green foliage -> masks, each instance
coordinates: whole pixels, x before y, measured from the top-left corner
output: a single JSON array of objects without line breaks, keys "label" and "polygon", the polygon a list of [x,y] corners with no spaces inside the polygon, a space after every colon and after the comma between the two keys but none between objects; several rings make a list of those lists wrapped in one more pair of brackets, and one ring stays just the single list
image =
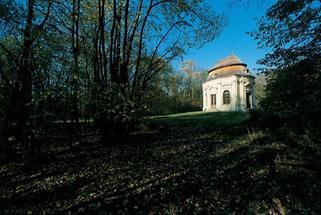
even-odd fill
[{"label": "green foliage", "polygon": [[0,21],[1,19],[6,20],[10,19],[10,16],[14,15],[12,13],[14,9],[14,6],[15,2],[13,1],[8,0],[4,0],[0,2]]},{"label": "green foliage", "polygon": [[279,66],[283,67],[287,65],[292,65],[306,58],[310,58],[316,56],[320,56],[321,52],[320,34],[321,5],[320,1],[316,0],[278,0],[266,13],[266,15],[257,22],[258,28],[255,32],[250,33],[258,42],[259,46],[264,47],[272,48],[272,52],[266,55],[260,62],[271,67]]},{"label": "green foliage", "polygon": [[308,158],[311,160],[319,161],[321,157],[321,143],[317,141],[319,141],[319,136],[318,136],[314,133],[309,132],[311,131],[306,131],[304,134],[300,135],[297,139],[297,144],[296,153],[301,157]]},{"label": "green foliage", "polygon": [[127,136],[129,132],[134,130],[132,129],[137,129],[139,125],[136,105],[131,101],[121,92],[115,86],[102,94],[99,101],[92,101],[98,106],[94,117],[95,125],[101,132],[103,139],[103,143],[107,145],[107,140],[111,140],[115,137],[120,137]]},{"label": "green foliage", "polygon": [[295,65],[282,70],[276,70],[271,74],[266,87],[266,96],[262,102],[262,108],[264,112],[275,116],[281,120],[287,125],[301,131],[312,128],[320,128],[321,120],[319,116],[321,116],[320,105],[321,107],[321,90],[320,85],[321,81],[320,60],[316,59],[317,60],[305,60]]},{"label": "green foliage", "polygon": [[[258,29],[250,34],[256,39],[261,47],[267,47],[273,49],[259,63],[266,65],[270,69],[265,69],[265,75],[267,75],[267,83],[264,96],[260,103],[260,109],[251,113],[250,124],[254,125],[259,125],[276,133],[278,137],[284,140],[289,147],[293,147],[290,153],[295,154],[302,158],[308,157],[312,158],[321,157],[316,153],[302,153],[305,152],[317,152],[316,148],[320,147],[319,141],[321,128],[321,113],[320,109],[321,103],[321,72],[320,68],[321,62],[320,57],[321,53],[320,32],[321,5],[320,1],[312,0],[297,0],[293,1],[289,0],[278,0],[274,4],[258,22]],[[318,162],[312,161],[311,166]]]},{"label": "green foliage", "polygon": [[320,150],[321,122],[321,112],[320,108],[321,104],[321,91],[320,84],[321,80],[320,59],[305,60],[286,68],[277,70],[269,74],[266,90],[266,95],[261,102],[261,107],[259,110],[250,112],[250,126],[266,129],[272,132],[276,140],[283,141],[287,146],[289,150],[285,153],[298,159],[304,160],[305,165],[309,168],[316,169],[320,168],[320,161],[321,154]]},{"label": "green foliage", "polygon": [[255,79],[255,89],[256,99],[257,107],[259,107],[261,106],[261,102],[262,100],[265,96],[265,90],[267,78],[265,74],[262,73],[262,74],[257,75]]},{"label": "green foliage", "polygon": [[[0,62],[1,66],[0,83],[0,104],[1,122],[6,120],[11,123],[1,123],[6,127],[12,127],[19,141],[32,144],[31,136],[40,134],[46,136],[51,134],[44,127],[48,128],[58,121],[67,127],[66,131],[73,137],[78,136],[77,132],[82,131],[80,122],[95,120],[103,134],[123,132],[135,126],[138,112],[161,113],[169,113],[199,109],[198,101],[185,102],[187,89],[186,78],[177,84],[177,91],[166,94],[169,88],[174,89],[170,85],[172,73],[166,77],[169,65],[172,60],[182,55],[191,47],[198,47],[216,38],[224,26],[224,19],[203,1],[179,1],[175,0],[165,1],[107,1],[103,0],[73,1],[47,1],[39,0],[17,1],[4,0],[0,2]],[[26,126],[31,133],[19,134]],[[197,89],[194,98],[199,97],[201,90]],[[12,135],[4,134],[6,140]],[[70,138],[70,142],[77,142],[74,138]],[[165,104],[169,104],[166,108],[160,109]],[[120,89],[114,89],[115,84]],[[147,109],[141,109],[145,104]]]},{"label": "green foliage", "polygon": [[188,73],[183,73],[178,71],[174,71],[169,65],[163,72],[156,76],[153,82],[146,93],[144,95],[143,101],[145,105],[144,115],[160,115],[178,113],[182,112],[197,111],[201,110],[202,106],[202,83],[206,78],[206,72],[197,72],[191,71]]}]

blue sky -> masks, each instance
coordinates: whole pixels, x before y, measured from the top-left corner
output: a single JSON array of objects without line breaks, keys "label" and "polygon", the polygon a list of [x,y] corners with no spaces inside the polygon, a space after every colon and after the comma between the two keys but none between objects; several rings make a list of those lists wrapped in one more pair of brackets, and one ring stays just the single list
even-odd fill
[{"label": "blue sky", "polygon": [[[240,57],[241,60],[249,65],[248,66],[254,75],[255,73],[255,69],[261,67],[256,61],[263,57],[269,50],[267,49],[258,49],[256,41],[246,34],[246,32],[253,31],[256,27],[256,19],[264,15],[266,11],[276,0],[251,0],[249,4],[240,3],[240,0],[234,0],[235,4],[231,4],[232,0],[211,0],[210,3],[218,13],[224,13],[228,19],[228,23],[219,37],[210,43],[206,44],[201,49],[191,49],[188,55],[184,56],[183,60],[193,60],[197,63],[197,68],[206,70],[212,67],[218,60],[227,56],[233,53]],[[174,68],[179,68],[179,64],[181,60],[173,62]]]}]

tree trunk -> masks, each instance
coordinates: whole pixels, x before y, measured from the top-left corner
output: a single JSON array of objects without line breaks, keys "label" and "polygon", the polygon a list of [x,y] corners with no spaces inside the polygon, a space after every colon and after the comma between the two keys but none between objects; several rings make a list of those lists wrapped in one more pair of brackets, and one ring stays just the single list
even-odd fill
[{"label": "tree trunk", "polygon": [[32,35],[33,21],[35,0],[29,0],[27,5],[28,9],[27,14],[26,25],[24,31],[22,54],[21,58],[20,69],[18,69],[17,80],[14,90],[17,97],[11,99],[15,99],[13,103],[12,101],[13,109],[17,111],[14,117],[18,117],[17,120],[17,126],[14,130],[16,137],[16,141],[24,146],[27,151],[25,152],[31,152],[33,139],[31,130],[32,124],[32,120],[30,116],[32,115],[32,85],[32,66],[31,62],[32,52],[32,42],[33,44]]},{"label": "tree trunk", "polygon": [[74,61],[72,71],[72,110],[71,117],[73,126],[73,134],[77,133],[76,129],[79,127],[79,109],[78,105],[79,101],[78,102],[79,94],[79,81],[78,83],[79,77],[79,53],[80,49],[79,44],[79,28],[80,6],[80,0],[73,0],[72,5],[72,49]]}]

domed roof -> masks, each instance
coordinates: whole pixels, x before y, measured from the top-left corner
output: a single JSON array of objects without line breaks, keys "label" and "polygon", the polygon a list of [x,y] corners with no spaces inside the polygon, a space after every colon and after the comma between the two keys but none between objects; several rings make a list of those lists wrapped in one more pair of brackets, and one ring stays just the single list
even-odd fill
[{"label": "domed roof", "polygon": [[241,61],[239,57],[238,57],[234,54],[232,54],[227,57],[220,60],[214,65],[212,69],[209,70],[212,71],[216,69],[228,66],[237,65],[242,65],[246,66],[246,64],[245,64]]},{"label": "domed roof", "polygon": [[220,60],[215,64],[213,68],[208,71],[208,76],[207,81],[218,78],[223,77],[234,75],[239,76],[251,76],[249,69],[248,69],[246,64],[241,61],[239,57],[238,57],[234,54],[232,54],[227,57]]}]

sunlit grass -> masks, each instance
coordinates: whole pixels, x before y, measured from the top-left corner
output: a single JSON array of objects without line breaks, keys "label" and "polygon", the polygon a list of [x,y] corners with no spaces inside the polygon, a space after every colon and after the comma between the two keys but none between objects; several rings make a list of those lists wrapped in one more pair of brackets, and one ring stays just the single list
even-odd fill
[{"label": "sunlit grass", "polygon": [[194,116],[206,114],[206,112],[198,111],[194,111],[196,112],[189,112],[174,114],[164,115],[160,115],[148,117],[149,118],[153,119],[162,118],[180,117],[185,117]]},{"label": "sunlit grass", "polygon": [[236,151],[244,147],[247,147],[254,143],[255,144],[260,139],[267,137],[267,134],[266,134],[261,131],[257,131],[259,132],[255,132],[249,133],[234,139],[230,142],[224,145],[216,151],[216,156],[221,156],[225,154],[232,153],[230,152]]},{"label": "sunlit grass", "polygon": [[196,112],[191,112],[176,114],[167,115],[159,116],[146,117],[144,121],[150,122],[163,123],[181,127],[182,126],[190,125],[197,126],[205,126],[213,124],[222,125],[228,125],[237,124],[242,122],[246,120],[249,116],[247,112],[204,112],[198,111]]}]

